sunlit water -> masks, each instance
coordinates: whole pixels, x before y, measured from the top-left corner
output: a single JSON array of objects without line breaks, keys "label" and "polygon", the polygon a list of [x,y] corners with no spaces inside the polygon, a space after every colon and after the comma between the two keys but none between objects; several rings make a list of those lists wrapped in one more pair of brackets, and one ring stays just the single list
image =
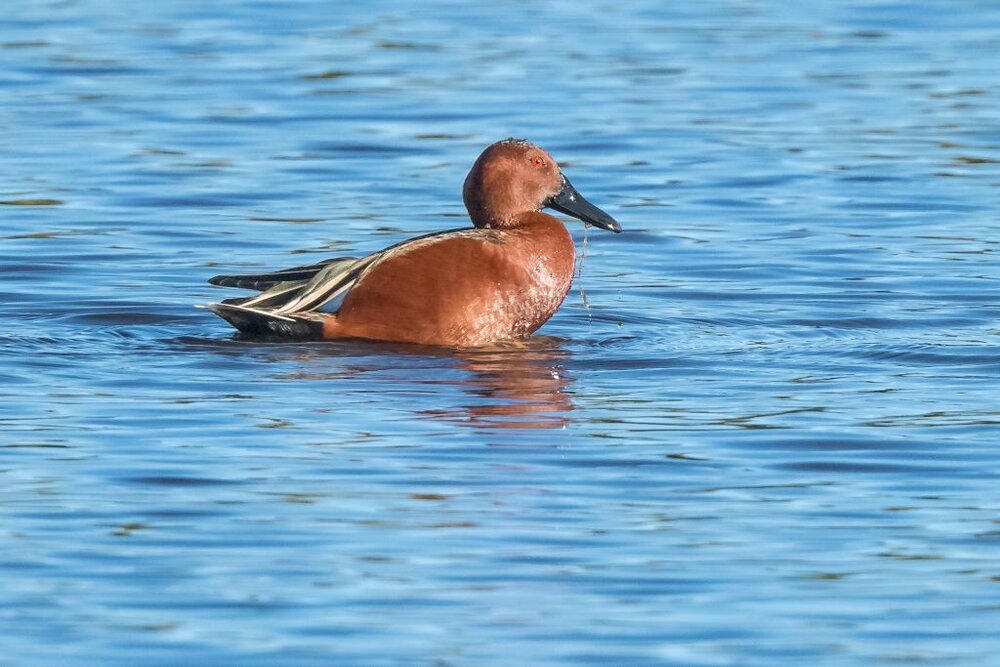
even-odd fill
[{"label": "sunlit water", "polygon": [[[987,2],[464,3],[192,2],[45,1],[17,2],[0,16],[0,591],[1,664],[688,665],[995,664],[1000,647],[1000,389],[1000,110],[1000,6]],[[215,273],[283,267],[338,254],[371,251],[410,236],[465,224],[459,189],[465,172],[484,145],[509,135],[530,137],[556,154],[580,191],[622,221],[620,237],[570,223],[584,258],[578,283],[560,312],[528,344],[467,353],[352,342],[289,344],[240,339],[220,320],[193,305],[233,294],[204,284]]]}]

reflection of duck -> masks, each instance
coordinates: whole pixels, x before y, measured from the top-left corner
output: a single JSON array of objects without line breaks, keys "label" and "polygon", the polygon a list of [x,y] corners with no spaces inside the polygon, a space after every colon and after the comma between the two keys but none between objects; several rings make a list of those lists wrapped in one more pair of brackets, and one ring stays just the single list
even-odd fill
[{"label": "reflection of duck", "polygon": [[[620,232],[620,225],[609,215],[584,199],[573,187],[547,152],[526,141],[509,139],[491,145],[480,155],[464,183],[464,200],[474,227],[417,237],[363,258],[338,258],[312,265],[267,274],[214,277],[212,284],[264,290],[260,296],[226,300],[209,307],[241,331],[311,338],[363,338],[454,347],[471,347],[524,338],[544,324],[558,308],[569,289],[574,269],[574,245],[568,231],[557,219],[540,211],[547,206],[604,229]],[[343,301],[336,314],[319,311],[322,306],[343,294]]]},{"label": "reflection of duck", "polygon": [[[496,428],[545,429],[560,428],[571,423],[574,406],[568,390],[574,379],[562,367],[570,355],[558,338],[539,336],[483,348],[461,350],[405,344],[355,341],[332,344],[303,344],[291,349],[282,344],[271,348],[280,354],[281,361],[288,362],[290,352],[297,368],[294,372],[275,376],[284,381],[357,381],[358,395],[389,396],[411,391],[425,397],[433,392],[435,405],[445,404],[446,408],[424,409],[402,405],[396,406],[418,418],[444,421],[475,428]],[[390,369],[392,373],[387,380],[383,372]]]},{"label": "reflection of duck", "polygon": [[539,337],[519,344],[467,352],[458,357],[472,377],[454,382],[476,400],[456,409],[425,411],[423,415],[481,428],[513,428],[542,429],[561,428],[571,421],[568,414],[574,407],[566,390],[573,380],[560,368],[560,361],[567,356],[554,339]]}]

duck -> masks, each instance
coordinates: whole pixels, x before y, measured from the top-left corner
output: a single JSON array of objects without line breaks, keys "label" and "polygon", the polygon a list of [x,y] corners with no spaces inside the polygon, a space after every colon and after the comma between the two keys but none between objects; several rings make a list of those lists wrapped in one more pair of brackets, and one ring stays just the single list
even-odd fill
[{"label": "duck", "polygon": [[[622,227],[613,217],[581,196],[549,153],[528,140],[509,138],[489,145],[475,161],[463,184],[463,198],[472,226],[418,236],[362,257],[336,257],[312,264],[264,273],[214,276],[207,281],[212,285],[258,291],[254,296],[230,298],[206,306],[242,333],[293,339],[357,339],[459,348],[475,348],[527,338],[549,320],[561,305],[571,287],[575,263],[575,244],[564,223],[542,209],[551,209],[607,231],[621,233]],[[330,305],[340,303],[331,313]]]}]

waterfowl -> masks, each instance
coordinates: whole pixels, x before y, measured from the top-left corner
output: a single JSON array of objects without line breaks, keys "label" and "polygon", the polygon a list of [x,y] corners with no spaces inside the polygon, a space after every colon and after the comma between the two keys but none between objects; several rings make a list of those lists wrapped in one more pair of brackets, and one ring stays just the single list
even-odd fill
[{"label": "waterfowl", "polygon": [[[463,198],[473,226],[416,237],[363,257],[342,257],[270,273],[215,276],[208,281],[214,285],[259,290],[256,296],[227,299],[207,307],[242,332],[294,338],[331,339],[354,338],[455,347],[476,347],[526,337],[543,325],[556,311],[570,289],[574,270],[574,242],[563,223],[540,209],[550,208],[616,234],[622,229],[612,217],[579,194],[547,151],[525,140],[507,139],[488,146],[475,162],[464,183]],[[337,312],[326,312],[321,308],[342,297]]]}]

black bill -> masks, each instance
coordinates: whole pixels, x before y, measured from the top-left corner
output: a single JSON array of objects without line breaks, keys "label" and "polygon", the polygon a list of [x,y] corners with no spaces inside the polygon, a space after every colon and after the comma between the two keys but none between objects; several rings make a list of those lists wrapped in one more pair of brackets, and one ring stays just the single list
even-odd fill
[{"label": "black bill", "polygon": [[618,233],[622,231],[621,227],[613,217],[588,201],[579,193],[563,175],[563,187],[557,194],[547,200],[543,205],[603,229]]}]

